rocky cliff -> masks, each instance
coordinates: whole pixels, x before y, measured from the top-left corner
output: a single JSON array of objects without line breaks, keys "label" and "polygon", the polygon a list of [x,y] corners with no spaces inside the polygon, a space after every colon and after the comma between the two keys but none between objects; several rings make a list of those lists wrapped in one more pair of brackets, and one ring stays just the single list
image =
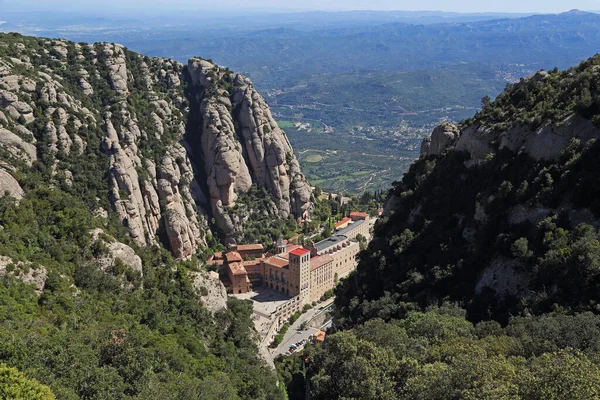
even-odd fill
[{"label": "rocky cliff", "polygon": [[598,98],[591,95],[596,89],[596,83],[600,78],[600,68],[596,57],[582,63],[579,67],[561,72],[556,70],[549,73],[543,70],[511,86],[492,103],[487,105],[474,117],[462,122],[459,126],[446,122],[439,125],[423,142],[421,148],[421,156],[440,155],[450,148],[468,153],[471,165],[483,162],[487,157],[506,149],[516,154],[525,153],[537,160],[556,161],[573,140],[585,144],[600,137],[599,121],[594,119],[600,106]]},{"label": "rocky cliff", "polygon": [[252,185],[262,185],[272,194],[279,217],[284,219],[291,215],[299,217],[306,216],[310,210],[310,188],[302,173],[289,141],[272,116],[267,104],[254,88],[249,78],[232,72],[200,59],[190,59],[184,75],[191,83],[190,91],[196,96],[191,113],[198,113],[198,123],[190,139],[194,144],[193,152],[202,154],[211,209],[219,227],[229,234],[240,230],[241,224],[229,216],[225,208],[235,206],[238,194],[248,192]]},{"label": "rocky cliff", "polygon": [[116,44],[80,44],[59,40],[27,38],[12,34],[3,36],[0,47],[0,189],[19,201],[25,194],[17,179],[21,171],[39,164],[49,169],[57,185],[76,187],[89,185],[89,170],[96,170],[106,185],[89,200],[91,211],[117,218],[139,246],[163,243],[179,258],[188,258],[202,245],[210,228],[208,222],[213,216],[217,228],[226,236],[243,231],[243,221],[229,217],[228,208],[235,205],[238,194],[246,192],[254,185],[264,186],[272,196],[276,207],[273,218],[302,217],[310,210],[310,188],[301,171],[287,137],[278,127],[263,99],[252,86],[249,79],[199,59],[190,60],[188,65],[165,59],[144,57]]}]

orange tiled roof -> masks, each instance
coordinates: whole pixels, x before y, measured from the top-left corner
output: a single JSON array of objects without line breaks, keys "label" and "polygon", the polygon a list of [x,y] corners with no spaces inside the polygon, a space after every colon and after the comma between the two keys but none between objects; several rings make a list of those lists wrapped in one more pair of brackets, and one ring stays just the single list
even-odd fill
[{"label": "orange tiled roof", "polygon": [[289,265],[289,261],[279,256],[274,256],[265,260],[264,262],[272,266],[276,267],[281,268],[285,267]]},{"label": "orange tiled roof", "polygon": [[320,342],[324,341],[326,334],[326,332],[322,331],[318,331],[314,336],[315,340]]},{"label": "orange tiled roof", "polygon": [[264,248],[262,244],[248,244],[244,245],[237,245],[237,251],[248,251],[259,250],[263,250]]},{"label": "orange tiled roof", "polygon": [[369,217],[369,213],[354,211],[350,213],[350,217],[353,218],[363,218],[367,219]]},{"label": "orange tiled roof", "polygon": [[302,248],[302,246],[293,244],[287,244],[286,247],[286,253],[288,253],[294,250]]},{"label": "orange tiled roof", "polygon": [[240,254],[236,252],[228,252],[225,257],[228,263],[235,262],[241,262],[242,260],[242,258]]},{"label": "orange tiled roof", "polygon": [[255,260],[243,261],[243,265],[246,266],[255,266],[260,264],[261,262],[260,258]]},{"label": "orange tiled roof", "polygon": [[329,255],[320,255],[322,256],[317,256],[311,259],[310,271],[311,270],[312,271],[328,263],[333,261],[333,257]]},{"label": "orange tiled roof", "polygon": [[228,263],[228,267],[232,275],[247,275],[247,272],[241,263],[238,262]]},{"label": "orange tiled roof", "polygon": [[337,228],[352,221],[351,218],[345,217],[336,223],[335,226]]}]

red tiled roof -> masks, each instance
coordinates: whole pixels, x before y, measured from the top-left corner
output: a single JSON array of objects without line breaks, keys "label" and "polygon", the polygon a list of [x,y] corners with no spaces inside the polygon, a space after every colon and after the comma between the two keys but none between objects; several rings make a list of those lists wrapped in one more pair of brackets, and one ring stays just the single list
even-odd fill
[{"label": "red tiled roof", "polygon": [[228,263],[228,267],[232,275],[247,275],[247,272],[241,263],[238,262]]},{"label": "red tiled roof", "polygon": [[369,213],[354,211],[350,213],[350,217],[353,218],[365,218],[365,219],[369,217]]},{"label": "red tiled roof", "polygon": [[226,259],[228,263],[233,262],[241,262],[242,260],[242,258],[240,254],[236,252],[228,252],[226,255]]},{"label": "red tiled roof", "polygon": [[237,251],[246,251],[259,250],[263,250],[264,248],[262,244],[247,244],[245,245],[238,245],[237,247]]},{"label": "red tiled roof", "polygon": [[296,256],[302,256],[306,254],[310,253],[310,251],[302,248],[298,248],[290,252],[290,254],[292,254]]},{"label": "red tiled roof", "polygon": [[289,265],[289,261],[279,256],[274,256],[265,260],[264,262],[272,266],[276,267],[281,268],[285,267]]},{"label": "red tiled roof", "polygon": [[333,261],[333,257],[329,255],[320,255],[322,256],[317,256],[311,259],[311,263],[310,270],[312,271],[328,263]]},{"label": "red tiled roof", "polygon": [[261,260],[259,259],[255,259],[257,260],[243,261],[243,265],[246,266],[255,266],[260,264],[261,262]]},{"label": "red tiled roof", "polygon": [[351,220],[351,218],[345,217],[336,223],[335,226],[337,228],[341,226],[350,222]]},{"label": "red tiled roof", "polygon": [[286,247],[286,252],[288,253],[294,250],[302,248],[302,246],[294,244],[287,244]]},{"label": "red tiled roof", "polygon": [[315,340],[320,342],[324,341],[326,334],[326,332],[322,331],[318,331],[314,336]]}]

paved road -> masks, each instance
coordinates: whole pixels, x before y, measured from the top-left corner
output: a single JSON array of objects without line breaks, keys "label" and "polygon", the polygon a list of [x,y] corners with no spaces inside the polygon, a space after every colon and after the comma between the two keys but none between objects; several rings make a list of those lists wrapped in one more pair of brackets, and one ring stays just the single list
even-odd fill
[{"label": "paved road", "polygon": [[[313,335],[320,330],[313,328],[308,328],[298,333],[299,326],[305,321],[308,321],[314,318],[318,314],[325,312],[328,307],[333,303],[333,298],[318,305],[305,313],[296,321],[291,325],[286,333],[282,342],[274,351],[270,351],[273,359],[281,354],[287,354],[289,347],[303,339],[308,339],[310,335]],[[318,309],[323,307],[323,310]]]}]

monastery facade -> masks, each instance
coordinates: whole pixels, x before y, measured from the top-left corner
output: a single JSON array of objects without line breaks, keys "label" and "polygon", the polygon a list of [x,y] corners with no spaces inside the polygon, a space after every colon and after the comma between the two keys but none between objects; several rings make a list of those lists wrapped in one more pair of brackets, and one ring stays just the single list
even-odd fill
[{"label": "monastery facade", "polygon": [[254,287],[262,285],[287,295],[294,299],[296,306],[289,310],[290,315],[305,305],[319,300],[326,292],[334,287],[338,279],[345,277],[357,267],[357,255],[359,251],[359,243],[354,240],[358,234],[369,237],[369,225],[366,218],[353,221],[344,219],[340,230],[330,237],[316,244],[309,241],[306,247],[279,240],[276,245],[275,253],[265,253],[261,244],[245,245],[232,245],[227,253],[218,253],[210,259],[208,263],[225,265],[232,293],[237,294],[247,293]]}]

